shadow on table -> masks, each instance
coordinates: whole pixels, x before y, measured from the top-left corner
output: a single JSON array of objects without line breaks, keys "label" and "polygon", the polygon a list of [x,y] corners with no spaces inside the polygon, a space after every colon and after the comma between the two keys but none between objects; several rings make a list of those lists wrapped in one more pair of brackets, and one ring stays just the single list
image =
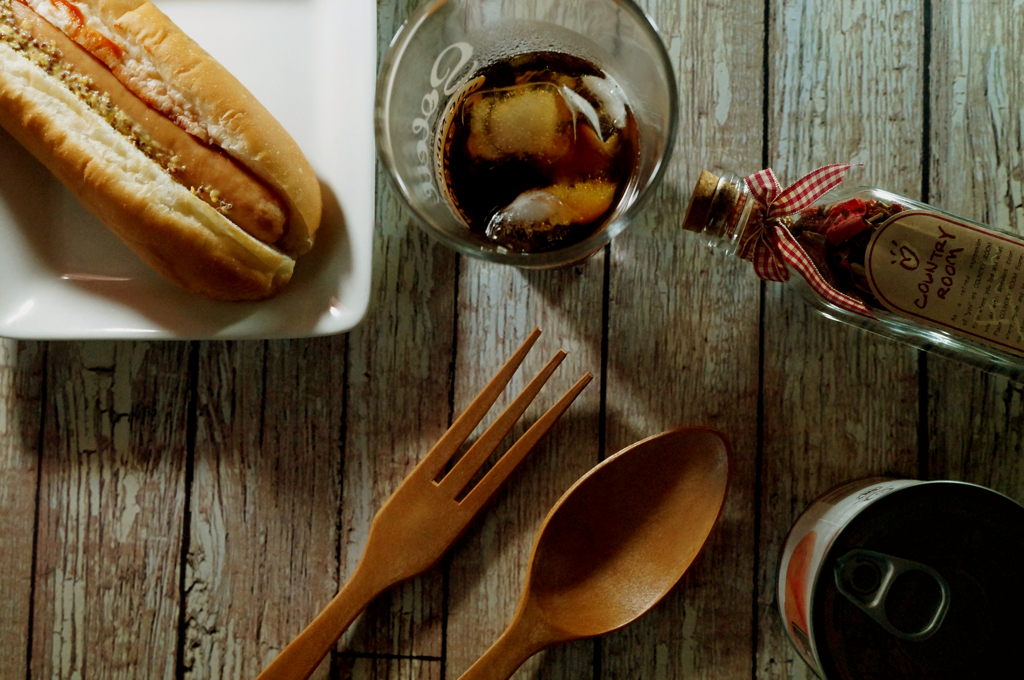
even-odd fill
[{"label": "shadow on table", "polygon": [[[423,602],[422,620],[409,623],[420,628],[409,635],[410,640],[440,640],[441,630],[433,630],[436,625],[445,625],[443,612],[471,612],[476,596],[496,567],[511,574],[518,562],[518,573],[504,581],[520,586],[524,581],[528,552],[510,552],[502,549],[532,545],[532,537],[526,541],[526,535],[535,532],[554,503],[580,477],[573,470],[588,470],[599,461],[597,448],[577,448],[574,432],[597,428],[598,413],[574,414],[570,409],[513,474],[439,564],[419,578],[427,584],[445,584],[435,593],[415,593]],[[396,608],[408,609],[408,592],[400,586],[378,598],[354,623],[345,636],[348,644],[339,656],[377,654],[422,656],[424,649],[397,650],[380,643],[380,633],[392,624]],[[478,630],[448,631],[449,675],[472,662],[485,649],[477,648]],[[500,526],[499,552],[488,551],[485,535],[497,522]],[[490,612],[489,623],[501,619],[503,627],[512,618],[509,612]],[[515,438],[510,435],[491,459],[482,474]],[[459,571],[458,578],[444,578],[445,571]],[[519,432],[533,424],[530,419],[523,419]],[[404,587],[419,590],[424,583]],[[534,494],[529,498],[516,498],[523,493]],[[460,656],[463,650],[474,658]],[[478,616],[460,618],[477,621]],[[537,489],[545,498],[538,500]],[[535,505],[520,512],[528,504]]]},{"label": "shadow on table", "polygon": [[[685,232],[681,225],[689,197],[687,188],[666,181],[636,220],[601,253],[582,263],[560,270],[520,272],[532,291],[578,328],[575,337],[586,343],[592,356],[604,356],[607,411],[651,427],[640,433],[643,437],[679,425],[698,424],[716,426],[727,432],[745,422],[756,422],[756,390],[758,382],[759,304],[760,288],[747,263],[712,252],[696,234]],[[574,313],[573,305],[594,309],[594,290],[579,291],[581,285],[593,286],[600,280],[602,321],[600,334],[589,331],[594,321]],[[606,424],[604,431],[611,451],[631,442],[635,433]]]}]

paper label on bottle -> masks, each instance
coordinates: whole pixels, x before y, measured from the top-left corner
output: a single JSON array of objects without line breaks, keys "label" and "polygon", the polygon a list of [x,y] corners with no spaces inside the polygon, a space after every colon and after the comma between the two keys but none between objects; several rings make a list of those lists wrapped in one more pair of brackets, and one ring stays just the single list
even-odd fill
[{"label": "paper label on bottle", "polygon": [[876,230],[868,244],[865,259],[866,275],[874,295],[890,312],[921,320],[944,329],[1020,355],[1024,355],[1024,242],[948,217],[925,211],[906,211],[895,215]]}]

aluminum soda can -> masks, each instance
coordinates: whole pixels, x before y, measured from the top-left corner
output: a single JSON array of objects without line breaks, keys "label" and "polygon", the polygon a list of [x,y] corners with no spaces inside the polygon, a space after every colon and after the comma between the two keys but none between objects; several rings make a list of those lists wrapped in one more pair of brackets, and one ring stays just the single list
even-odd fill
[{"label": "aluminum soda can", "polygon": [[815,500],[796,521],[785,543],[778,571],[778,602],[785,629],[796,650],[818,676],[827,680],[950,679],[1005,677],[1010,668],[1020,669],[1018,645],[1024,637],[1024,506],[986,487],[959,482],[872,478],[841,485]]}]

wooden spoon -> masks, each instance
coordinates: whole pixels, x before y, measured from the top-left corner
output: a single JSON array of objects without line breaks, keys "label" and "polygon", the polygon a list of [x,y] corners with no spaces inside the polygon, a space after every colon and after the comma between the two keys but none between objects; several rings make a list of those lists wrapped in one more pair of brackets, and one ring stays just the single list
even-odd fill
[{"label": "wooden spoon", "polygon": [[654,606],[678,582],[702,548],[721,511],[727,490],[729,443],[723,434],[710,428],[690,427],[662,433],[630,446],[596,466],[567,491],[548,514],[534,542],[524,589],[511,624],[486,653],[460,677],[464,680],[506,680],[531,656],[549,646],[612,632],[632,622]]}]

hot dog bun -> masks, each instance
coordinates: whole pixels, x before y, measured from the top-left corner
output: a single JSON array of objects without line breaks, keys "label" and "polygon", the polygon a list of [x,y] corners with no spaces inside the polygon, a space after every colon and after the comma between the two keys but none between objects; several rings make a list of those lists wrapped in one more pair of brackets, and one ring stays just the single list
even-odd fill
[{"label": "hot dog bun", "polygon": [[[284,232],[261,239],[248,233],[229,219],[237,211],[228,203],[223,211],[198,196],[195,187],[185,186],[142,150],[140,141],[117,130],[95,107],[67,86],[58,72],[51,74],[14,41],[0,39],[0,124],[56,175],[81,202],[161,275],[188,289],[216,299],[236,300],[261,299],[272,295],[291,278],[295,258],[311,249],[320,219],[321,199],[318,180],[296,143],[241,84],[149,2],[134,0],[77,0],[73,5],[65,0],[0,0],[0,11],[21,1],[88,51],[73,57],[99,60],[139,98],[200,141],[199,146],[223,150],[256,185],[263,185],[284,204]],[[64,65],[76,45],[62,42],[57,52]]]}]

